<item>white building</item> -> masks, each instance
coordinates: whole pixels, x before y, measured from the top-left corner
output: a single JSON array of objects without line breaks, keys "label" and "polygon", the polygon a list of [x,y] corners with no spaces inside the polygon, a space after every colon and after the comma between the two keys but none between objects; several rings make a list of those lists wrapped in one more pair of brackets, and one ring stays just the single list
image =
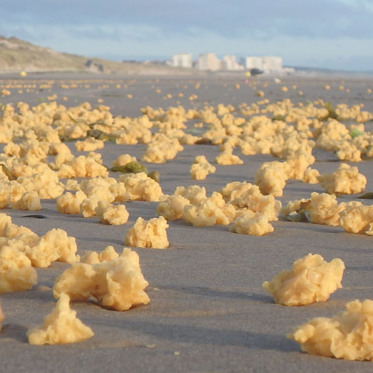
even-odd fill
[{"label": "white building", "polygon": [[172,56],[171,65],[172,66],[177,67],[188,68],[192,68],[193,66],[193,61],[192,54],[177,54]]},{"label": "white building", "polygon": [[269,57],[263,57],[263,70],[266,72],[275,72],[282,71],[283,67],[282,57],[277,57],[271,56]]},{"label": "white building", "polygon": [[237,62],[236,57],[237,56],[231,55],[227,55],[223,57],[222,64],[222,68],[226,70],[232,71],[243,70],[244,68],[244,66],[243,66]]},{"label": "white building", "polygon": [[275,72],[279,72],[283,70],[283,64],[282,59],[281,57],[273,56],[260,57],[254,56],[250,56],[252,57],[245,57],[244,60],[244,65],[246,69],[252,69],[256,68],[265,72],[266,73]]},{"label": "white building", "polygon": [[249,57],[244,57],[243,62],[244,67],[249,70],[252,69],[256,68],[260,70],[263,70],[263,65],[262,58],[260,57],[255,57],[251,56]]},{"label": "white building", "polygon": [[207,53],[199,55],[196,67],[200,70],[216,71],[221,69],[221,62],[214,53]]}]

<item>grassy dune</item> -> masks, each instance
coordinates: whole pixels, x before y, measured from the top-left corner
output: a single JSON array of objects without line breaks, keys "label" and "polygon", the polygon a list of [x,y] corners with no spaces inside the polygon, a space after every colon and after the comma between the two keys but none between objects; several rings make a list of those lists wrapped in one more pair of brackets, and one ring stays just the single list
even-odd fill
[{"label": "grassy dune", "polygon": [[99,58],[91,58],[70,54],[58,52],[48,48],[37,46],[14,37],[7,38],[0,36],[0,72],[15,72],[19,71],[34,72],[56,71],[75,72],[81,72],[85,71],[96,72],[101,72],[111,74],[115,73],[138,74],[168,74],[166,73],[181,74],[186,72],[182,69],[178,69],[167,66],[154,65],[156,64],[127,63],[111,61]]}]

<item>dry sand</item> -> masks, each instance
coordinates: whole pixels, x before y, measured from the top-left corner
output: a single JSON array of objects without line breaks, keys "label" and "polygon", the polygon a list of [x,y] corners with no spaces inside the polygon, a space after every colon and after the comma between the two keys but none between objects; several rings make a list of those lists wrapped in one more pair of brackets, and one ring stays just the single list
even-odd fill
[{"label": "dry sand", "polygon": [[[46,269],[38,269],[39,283],[33,290],[0,295],[6,317],[0,337],[1,371],[8,372],[244,372],[372,372],[372,362],[350,362],[301,353],[299,345],[285,337],[294,327],[314,317],[332,315],[343,310],[346,302],[355,299],[373,298],[373,237],[345,233],[341,228],[285,221],[274,222],[275,231],[267,236],[259,237],[230,233],[226,227],[193,228],[182,221],[170,222],[168,235],[171,246],[168,250],[137,249],[144,277],[151,283],[147,291],[151,304],[122,312],[106,310],[93,303],[76,302],[71,305],[82,321],[94,330],[95,336],[84,342],[70,345],[34,346],[28,344],[25,334],[29,326],[40,325],[44,316],[50,313],[55,303],[51,290],[55,278],[68,265],[57,263]],[[373,96],[366,93],[366,88],[373,88],[373,80],[353,77],[286,78],[278,85],[271,79],[257,78],[257,89],[243,83],[244,77],[173,78],[76,76],[77,75],[31,75],[26,78],[13,77],[25,81],[54,80],[53,88],[20,93],[13,89],[10,96],[0,98],[1,103],[24,101],[36,106],[54,92],[58,94],[57,101],[69,106],[88,101],[95,105],[100,97],[115,115],[138,116],[140,108],[149,105],[155,108],[182,105],[186,107],[202,107],[206,105],[251,103],[260,100],[254,93],[262,89],[271,102],[285,98],[303,102],[320,98],[333,103],[364,104],[366,110],[373,111]],[[294,260],[310,253],[321,254],[327,261],[339,256],[346,264],[342,288],[332,295],[329,301],[304,307],[286,307],[275,304],[272,298],[261,288],[261,284],[283,269],[289,268]],[[40,235],[55,227],[64,229],[76,238],[80,254],[86,249],[101,250],[111,244],[119,251],[123,248],[123,236],[138,217],[150,218],[156,216],[156,202],[127,202],[126,206],[130,214],[129,222],[123,226],[107,226],[99,224],[95,218],[85,219],[77,215],[63,215],[56,212],[55,201],[43,200],[41,213],[48,218],[43,220],[24,218],[25,211],[4,210],[16,224],[27,226]],[[172,193],[177,185],[187,186],[197,183],[189,177],[189,168],[198,152],[212,161],[218,153],[217,146],[187,146],[174,160],[162,165],[148,164],[150,170],[159,170],[161,177],[161,185],[165,193]],[[267,155],[243,156],[244,166],[217,166],[217,172],[198,184],[205,186],[209,193],[234,180],[253,182],[256,169],[265,161],[275,159]],[[309,196],[312,191],[323,192],[321,186],[292,181],[287,183],[281,202]],[[141,157],[146,146],[115,145],[107,141],[102,152],[105,164],[110,164],[119,154],[128,153]],[[323,172],[336,170],[337,162],[331,153],[318,152],[315,167]],[[372,160],[358,163],[359,170],[368,178],[367,190],[373,191]],[[63,89],[57,82],[84,79],[90,88]],[[115,83],[127,83],[127,88],[114,88]],[[193,103],[187,99],[192,93],[199,96]],[[356,195],[339,199],[352,201]],[[282,85],[288,86],[288,92],[281,92]],[[327,91],[323,87],[326,83],[332,87]],[[0,78],[1,85],[10,77]],[[342,91],[338,89],[341,84],[346,88]],[[233,86],[240,82],[240,90]],[[185,97],[176,97],[181,91]],[[372,121],[366,128],[372,130]],[[194,88],[198,80],[200,88]],[[298,90],[305,94],[299,97]],[[261,86],[268,81],[268,87]]]}]

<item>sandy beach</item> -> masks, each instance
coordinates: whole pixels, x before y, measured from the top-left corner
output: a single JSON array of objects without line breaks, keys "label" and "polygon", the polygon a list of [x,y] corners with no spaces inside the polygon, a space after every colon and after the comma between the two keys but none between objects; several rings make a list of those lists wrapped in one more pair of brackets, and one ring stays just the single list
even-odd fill
[{"label": "sandy beach", "polygon": [[[231,233],[227,226],[193,227],[182,220],[170,221],[167,231],[170,247],[164,250],[133,248],[139,255],[142,272],[149,285],[146,291],[151,303],[122,312],[105,309],[94,302],[73,302],[71,306],[81,320],[93,330],[95,335],[87,341],[68,345],[34,346],[28,343],[26,333],[30,327],[42,324],[43,318],[52,311],[55,304],[52,289],[55,279],[70,265],[56,262],[47,268],[37,269],[38,283],[29,291],[0,294],[1,303],[5,316],[0,337],[0,347],[3,372],[228,372],[372,372],[372,362],[347,361],[311,355],[301,352],[299,344],[285,337],[295,327],[313,318],[321,316],[330,317],[344,310],[345,304],[353,300],[373,299],[373,245],[371,236],[347,233],[340,227],[281,220],[273,222],[274,232],[262,237]],[[289,99],[294,103],[306,103],[321,99],[332,104],[364,105],[364,110],[373,112],[373,84],[373,77],[327,75],[281,77],[279,82],[273,78],[253,77],[245,83],[245,75],[167,76],[107,76],[95,74],[60,74],[0,75],[0,86],[9,85],[10,95],[0,97],[1,104],[25,102],[33,106],[52,100],[68,107],[88,102],[94,107],[100,104],[109,106],[112,114],[138,118],[143,107],[162,108],[181,106],[187,109],[201,109],[207,106],[251,104],[267,98],[271,102]],[[124,203],[130,214],[128,224],[116,226],[100,224],[96,217],[84,218],[80,215],[68,215],[57,212],[56,200],[42,200],[42,210],[36,213],[44,215],[45,219],[30,218],[28,211],[5,209],[1,211],[11,216],[14,223],[25,226],[41,236],[53,228],[61,228],[76,239],[80,256],[86,250],[100,251],[110,244],[119,252],[124,248],[124,235],[140,216],[146,219],[157,217],[157,202],[131,201]],[[262,289],[262,283],[285,269],[289,269],[294,261],[310,253],[321,254],[327,261],[340,257],[346,265],[341,288],[331,295],[328,301],[300,307],[287,307],[276,304],[272,296]],[[245,164],[230,166],[216,165],[216,172],[202,181],[192,180],[189,170],[196,156],[203,153],[211,163],[219,153],[218,145],[187,145],[174,159],[162,164],[145,163],[149,170],[159,171],[163,193],[172,194],[177,186],[201,185],[205,187],[209,195],[232,181],[254,182],[254,174],[262,163],[279,159],[267,154],[245,156],[235,150]],[[324,193],[320,184],[309,184],[296,180],[288,180],[282,197],[276,197],[284,205],[291,200],[309,197],[312,192]],[[96,151],[102,155],[103,163],[108,166],[121,154],[128,153],[141,159],[147,145],[118,145],[107,140],[104,148]],[[335,171],[340,162],[332,152],[315,149],[316,163],[312,166],[322,173]],[[347,163],[357,167],[367,179],[366,192],[373,192],[372,159]],[[338,197],[338,202],[358,200],[358,195],[345,195]],[[365,131],[373,131],[373,120],[365,123]],[[87,154],[75,150],[73,142],[67,144],[75,154]],[[263,91],[265,97],[258,97],[258,91]],[[371,200],[364,200],[364,204],[372,204]]]}]

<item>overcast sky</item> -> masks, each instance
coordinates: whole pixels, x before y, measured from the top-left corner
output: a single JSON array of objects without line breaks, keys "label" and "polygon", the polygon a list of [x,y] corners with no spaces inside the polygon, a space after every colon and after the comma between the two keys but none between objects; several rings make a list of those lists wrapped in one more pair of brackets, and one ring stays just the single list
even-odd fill
[{"label": "overcast sky", "polygon": [[260,56],[273,55],[283,57],[284,65],[293,66],[320,67],[350,70],[373,70],[373,0],[188,0],[0,0],[0,35],[7,37],[15,36],[35,44],[52,48],[56,50],[92,57],[102,57],[116,60],[161,58],[166,59],[177,53],[192,53],[195,59],[200,53],[214,52],[220,57],[226,54]]}]

